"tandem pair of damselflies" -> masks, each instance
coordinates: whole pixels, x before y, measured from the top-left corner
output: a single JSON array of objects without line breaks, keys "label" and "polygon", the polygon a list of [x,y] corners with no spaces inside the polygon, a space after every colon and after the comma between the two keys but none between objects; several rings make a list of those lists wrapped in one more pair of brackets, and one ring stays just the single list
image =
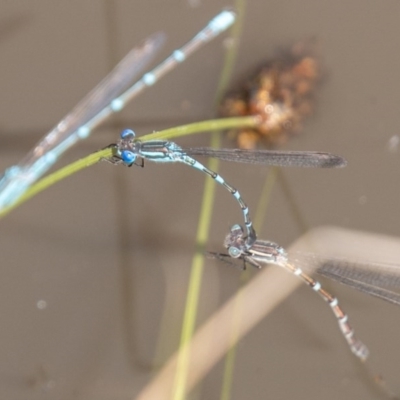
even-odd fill
[{"label": "tandem pair of damselflies", "polygon": [[346,165],[346,161],[341,157],[329,153],[305,151],[248,150],[238,149],[216,149],[203,147],[193,148],[182,148],[172,141],[159,140],[139,141],[131,129],[126,129],[121,133],[120,140],[115,144],[110,145],[114,150],[114,156],[110,161],[114,163],[123,163],[130,166],[136,163],[138,159],[145,160],[162,163],[171,163],[180,162],[200,171],[209,176],[226,189],[234,198],[238,202],[243,214],[245,225],[247,230],[246,247],[250,248],[257,239],[249,214],[249,209],[238,190],[231,185],[219,174],[211,170],[191,156],[205,156],[225,161],[286,167],[306,167],[329,168],[342,167]]}]

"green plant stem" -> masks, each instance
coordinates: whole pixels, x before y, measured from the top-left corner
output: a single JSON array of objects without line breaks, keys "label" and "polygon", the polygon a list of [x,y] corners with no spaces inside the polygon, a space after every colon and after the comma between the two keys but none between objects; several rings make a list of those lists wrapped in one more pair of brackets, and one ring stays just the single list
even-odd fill
[{"label": "green plant stem", "polygon": [[[236,322],[240,319],[241,303],[241,297],[237,298],[236,305],[235,320],[233,324],[234,328],[230,338],[232,344],[226,356],[225,361],[221,392],[221,400],[229,400],[231,394],[237,345],[237,332],[236,328],[237,326]],[[236,42],[233,47],[234,47],[233,51],[228,52],[227,57],[231,70],[234,62],[237,56],[237,51],[239,46],[239,42],[243,29],[246,4],[246,0],[235,0],[235,8],[237,11],[237,18],[236,22],[232,28],[232,39]],[[220,88],[225,88],[228,82],[227,78],[227,74],[223,74],[220,83]]]},{"label": "green plant stem", "polygon": [[93,165],[103,158],[110,158],[112,155],[112,151],[111,147],[92,154],[82,159],[72,163],[62,168],[40,180],[29,188],[16,202],[0,211],[0,218],[6,215],[23,203],[27,201],[39,193],[63,179],[83,169]]},{"label": "green plant stem", "polygon": [[254,227],[256,232],[260,233],[264,222],[266,217],[266,214],[273,188],[276,182],[278,173],[279,171],[278,167],[273,167],[268,170],[263,187],[262,191],[259,198],[254,218]]},{"label": "green plant stem", "polygon": [[[172,396],[173,400],[184,400],[186,397],[187,376],[189,368],[190,355],[188,349],[188,345],[194,333],[204,265],[204,251],[206,242],[209,235],[209,229],[212,217],[216,186],[214,180],[206,179],[205,183],[196,239],[197,249],[192,260],[191,272],[182,329],[178,359],[174,385]],[[233,43],[225,55],[225,59],[215,97],[214,104],[217,109],[225,92],[232,73],[237,55],[238,45],[242,30],[244,11],[244,4],[243,0],[237,0],[235,6],[237,13],[237,19],[230,31],[230,35]],[[219,148],[221,142],[220,135],[220,131],[227,128],[218,127],[214,125],[216,131],[212,134],[210,144],[212,148]],[[208,165],[211,170],[217,172],[219,163],[217,159],[210,159]],[[249,121],[253,125],[255,121]]]},{"label": "green plant stem", "polygon": [[183,136],[185,136],[201,132],[212,131],[221,131],[235,128],[254,127],[258,125],[258,118],[253,116],[248,117],[221,118],[193,123],[160,131],[142,136],[140,139],[144,141],[159,139],[171,139]]},{"label": "green plant stem", "polygon": [[[109,158],[113,155],[113,148],[107,148],[94,153],[82,159],[72,163],[40,180],[29,188],[16,202],[0,211],[0,219],[22,204],[37,194],[58,182],[79,171],[95,164],[101,160]],[[258,122],[257,118],[253,117],[243,117],[241,118],[232,118],[204,121],[177,127],[142,136],[140,140],[145,141],[164,138],[169,139],[182,136],[189,135],[205,131],[214,131],[216,130],[243,127],[256,126]]]},{"label": "green plant stem", "polygon": [[[237,340],[238,334],[237,327],[243,312],[241,305],[240,290],[235,300],[235,311],[233,316],[234,320],[232,325],[233,327],[228,339],[232,344],[225,358],[222,386],[220,400],[229,400],[231,396],[235,362],[237,351]],[[253,222],[256,232],[260,231],[264,222],[271,194],[276,181],[278,168],[274,167],[268,171],[256,209],[255,216]],[[250,271],[246,270],[241,273],[240,280],[240,286],[243,286],[248,280]]]},{"label": "green plant stem", "polygon": [[[215,196],[215,186],[214,181],[210,179],[206,179],[204,188],[198,227],[196,238],[197,249],[192,260],[191,273],[189,280],[188,292],[187,296],[182,328],[177,368],[173,393],[173,400],[181,400],[185,399],[186,393],[186,384],[190,355],[188,351],[188,345],[193,335],[195,327],[198,306],[204,266],[204,252],[209,232],[211,221]],[[218,168],[218,160],[213,159],[209,163],[208,167],[214,171]],[[214,133],[212,138],[211,145],[217,147],[219,143],[219,135]]]}]

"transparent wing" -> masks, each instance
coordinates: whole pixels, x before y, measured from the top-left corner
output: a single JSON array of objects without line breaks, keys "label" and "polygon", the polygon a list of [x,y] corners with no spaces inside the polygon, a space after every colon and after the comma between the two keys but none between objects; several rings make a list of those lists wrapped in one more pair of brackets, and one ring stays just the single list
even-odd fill
[{"label": "transparent wing", "polygon": [[377,286],[371,285],[367,283],[360,280],[348,278],[333,274],[328,271],[318,271],[317,269],[318,274],[345,285],[353,288],[362,292],[381,299],[394,304],[400,305],[400,294],[395,292],[388,289]]},{"label": "transparent wing", "polygon": [[184,148],[183,150],[186,154],[196,156],[204,156],[216,158],[225,161],[244,163],[259,164],[286,167],[304,167],[331,168],[344,167],[347,163],[345,159],[339,156],[333,154],[321,152],[301,151],[285,151],[263,150],[224,149],[215,149],[203,147],[197,148]]},{"label": "transparent wing", "polygon": [[34,148],[22,161],[19,165],[8,168],[0,180],[0,209],[11,204],[17,200],[27,188],[41,176],[56,162],[60,155],[79,140],[87,137],[94,128],[111,114],[121,110],[127,102],[136,96],[147,87],[152,85],[161,77],[173,69],[177,64],[181,63],[191,54],[232,25],[236,17],[234,10],[224,10],[218,14],[197,34],[187,43],[179,49],[174,51],[169,57],[131,86],[130,82],[148,62],[153,56],[163,40],[163,34],[157,34],[148,39],[142,46],[131,51],[103,81],[88,95],[47,135]]},{"label": "transparent wing", "polygon": [[131,50],[111,72],[90,92],[82,99],[66,117],[57,124],[55,128],[47,134],[23,160],[24,167],[34,162],[37,158],[60,144],[77,131],[81,126],[85,125],[101,112],[105,108],[117,97],[132,84],[132,82],[152,59],[165,39],[164,34],[160,33],[156,33],[147,39],[142,45]]},{"label": "transparent wing", "polygon": [[292,263],[308,273],[315,273],[351,287],[365,293],[379,298],[392,303],[400,305],[400,294],[388,288],[400,288],[400,265],[359,260],[350,260],[331,257],[326,257],[311,253],[290,252],[289,256]]},{"label": "transparent wing", "polygon": [[[289,252],[289,262],[309,275],[317,274],[355,289],[369,295],[376,297],[393,304],[400,305],[400,294],[388,288],[400,288],[400,265],[385,263],[372,262],[360,260],[350,260],[331,257],[313,253],[293,252]],[[208,257],[221,260],[227,265],[239,267],[238,259],[232,260],[227,254],[213,253],[207,253]],[[252,265],[259,267],[259,262],[255,265],[251,263],[251,257],[243,256],[242,261],[248,261]],[[241,266],[243,270],[243,264]]]},{"label": "transparent wing", "polygon": [[94,89],[62,120],[25,156],[19,164],[8,168],[0,179],[0,208],[13,203],[26,189],[49,169],[57,160],[59,156],[78,141],[85,138],[90,134],[91,130],[109,116],[117,108],[112,106],[113,100],[131,85],[132,81],[152,58],[164,40],[164,35],[159,33],[150,37],[139,47],[133,49],[128,54],[95,89]]}]

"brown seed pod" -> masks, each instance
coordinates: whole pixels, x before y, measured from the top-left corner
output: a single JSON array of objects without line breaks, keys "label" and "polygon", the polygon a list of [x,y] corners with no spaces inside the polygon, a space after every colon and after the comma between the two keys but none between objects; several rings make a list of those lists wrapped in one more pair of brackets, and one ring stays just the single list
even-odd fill
[{"label": "brown seed pod", "polygon": [[261,66],[243,83],[239,89],[231,92],[225,97],[221,105],[221,114],[225,117],[256,115],[260,117],[260,125],[255,129],[232,130],[227,135],[236,141],[239,147],[251,149],[262,143],[268,146],[275,146],[286,142],[288,138],[299,133],[302,128],[303,120],[313,112],[315,92],[320,80],[320,64],[312,52],[313,44],[309,41],[298,43]]}]

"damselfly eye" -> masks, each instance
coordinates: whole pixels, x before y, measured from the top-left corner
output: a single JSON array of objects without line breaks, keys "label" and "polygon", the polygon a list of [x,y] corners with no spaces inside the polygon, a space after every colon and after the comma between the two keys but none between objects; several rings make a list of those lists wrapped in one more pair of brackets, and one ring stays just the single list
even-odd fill
[{"label": "damselfly eye", "polygon": [[124,163],[130,165],[136,160],[136,154],[129,150],[123,150],[121,153],[121,158]]},{"label": "damselfly eye", "polygon": [[243,233],[243,227],[238,224],[236,224],[231,227],[231,233],[234,234],[239,235],[243,235],[244,231]]},{"label": "damselfly eye", "polygon": [[228,251],[229,255],[233,258],[238,258],[240,257],[242,253],[238,248],[234,247],[229,247]]},{"label": "damselfly eye", "polygon": [[126,129],[122,131],[120,135],[121,139],[133,139],[135,136],[135,134],[133,130],[129,129]]}]

